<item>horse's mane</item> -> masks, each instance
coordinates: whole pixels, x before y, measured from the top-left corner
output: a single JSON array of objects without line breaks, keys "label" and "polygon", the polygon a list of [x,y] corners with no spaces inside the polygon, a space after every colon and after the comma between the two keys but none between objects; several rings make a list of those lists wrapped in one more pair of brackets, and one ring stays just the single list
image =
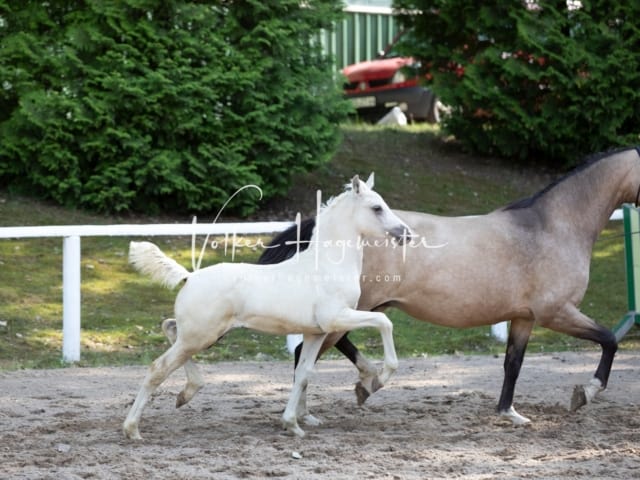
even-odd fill
[{"label": "horse's mane", "polygon": [[528,208],[532,206],[543,196],[553,188],[587,169],[603,159],[621,152],[632,149],[628,147],[623,147],[593,154],[584,158],[582,163],[564,175],[558,178],[536,193],[534,195],[520,199],[502,208],[502,210],[512,210]]},{"label": "horse's mane", "polygon": [[300,227],[300,234],[298,239],[297,228],[296,224],[281,232],[271,240],[257,261],[258,264],[274,264],[279,263],[290,258],[298,251],[302,251],[308,248],[309,244],[315,225],[315,218],[312,217],[302,220]]}]

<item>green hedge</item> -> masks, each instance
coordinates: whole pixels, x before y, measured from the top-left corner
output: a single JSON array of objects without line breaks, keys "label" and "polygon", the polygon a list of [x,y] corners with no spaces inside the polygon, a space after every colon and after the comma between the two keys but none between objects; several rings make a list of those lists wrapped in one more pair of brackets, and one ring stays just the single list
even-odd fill
[{"label": "green hedge", "polygon": [[413,29],[413,35],[406,36],[404,49],[422,59],[431,86],[444,103],[452,107],[452,113],[443,123],[445,130],[454,135],[472,151],[509,157],[548,159],[562,166],[574,162],[584,154],[640,141],[640,2],[582,1],[582,8],[568,8],[565,1],[519,1],[515,2],[456,0],[395,0],[394,5],[408,12],[401,19],[404,26]]},{"label": "green hedge", "polygon": [[[293,173],[312,169],[329,159],[339,142],[339,126],[349,108],[342,98],[330,61],[311,40],[320,28],[329,28],[341,14],[342,3],[338,0],[218,1],[113,0],[32,2],[0,0],[0,180],[13,188],[53,199],[61,204],[103,211],[216,211],[236,189],[248,184],[259,184],[267,198],[287,191]],[[241,194],[230,206],[245,214],[256,206],[256,195]]]}]

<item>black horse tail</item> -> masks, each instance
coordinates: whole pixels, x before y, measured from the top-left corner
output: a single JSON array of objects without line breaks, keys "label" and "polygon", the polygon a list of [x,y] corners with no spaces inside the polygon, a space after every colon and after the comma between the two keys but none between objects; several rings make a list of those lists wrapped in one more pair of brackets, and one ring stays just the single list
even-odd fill
[{"label": "black horse tail", "polygon": [[302,221],[300,225],[300,233],[298,236],[298,225],[295,224],[277,235],[272,240],[266,247],[262,254],[257,261],[258,264],[277,264],[292,257],[298,251],[302,251],[308,248],[315,225],[315,218],[311,217]]}]

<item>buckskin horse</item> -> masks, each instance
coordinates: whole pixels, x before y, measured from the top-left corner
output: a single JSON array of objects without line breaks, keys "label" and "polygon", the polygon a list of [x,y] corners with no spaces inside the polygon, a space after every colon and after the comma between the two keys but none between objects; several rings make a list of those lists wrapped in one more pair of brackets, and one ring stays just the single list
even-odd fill
[{"label": "buckskin horse", "polygon": [[[571,401],[571,409],[575,410],[589,402],[600,391],[606,388],[617,345],[614,334],[581,312],[578,307],[588,286],[590,262],[594,243],[616,207],[625,202],[637,202],[640,195],[640,147],[633,147],[594,155],[572,171],[532,196],[480,216],[468,217],[447,217],[415,212],[397,211],[398,216],[408,224],[416,235],[434,245],[444,244],[442,248],[407,248],[405,252],[377,246],[365,247],[359,309],[367,311],[383,311],[388,307],[395,307],[420,320],[451,327],[476,327],[511,320],[504,362],[504,380],[496,411],[518,425],[528,423],[529,419],[517,413],[513,405],[514,390],[533,326],[537,325],[600,344],[602,353],[594,376],[587,385],[576,385]],[[328,335],[319,354],[334,345],[356,365],[361,375],[355,390],[360,404],[379,387],[376,370],[343,333]],[[276,263],[288,257],[295,248],[304,247],[315,222],[311,219],[278,234],[262,254],[259,263]],[[377,282],[376,279],[401,278],[401,281]]]}]

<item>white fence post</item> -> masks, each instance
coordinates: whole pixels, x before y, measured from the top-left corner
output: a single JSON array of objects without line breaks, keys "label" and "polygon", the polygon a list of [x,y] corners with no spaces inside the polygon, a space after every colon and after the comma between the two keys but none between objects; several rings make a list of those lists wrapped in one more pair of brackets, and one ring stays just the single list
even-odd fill
[{"label": "white fence post", "polygon": [[63,242],[63,361],[68,363],[72,362],[76,362],[80,360],[80,340],[81,318],[81,247],[80,236],[76,235],[64,237]]},{"label": "white fence post", "polygon": [[508,321],[504,321],[498,323],[491,326],[491,332],[492,336],[501,342],[506,344],[508,337]]}]

